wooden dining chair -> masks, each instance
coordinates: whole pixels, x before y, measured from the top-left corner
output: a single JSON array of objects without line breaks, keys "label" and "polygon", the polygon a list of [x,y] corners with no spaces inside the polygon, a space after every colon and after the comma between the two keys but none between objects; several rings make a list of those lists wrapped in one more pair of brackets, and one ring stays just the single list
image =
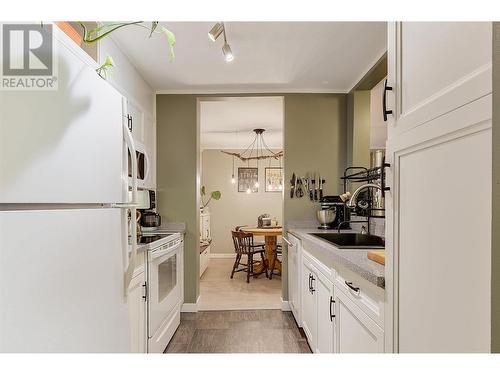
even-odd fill
[{"label": "wooden dining chair", "polygon": [[[265,251],[263,246],[255,246],[253,243],[253,236],[251,233],[247,233],[240,231],[232,231],[232,237],[236,255],[236,257],[231,274],[230,278],[233,279],[234,273],[245,271],[247,272],[247,282],[248,284],[251,276],[255,277],[263,273],[268,277],[268,268],[265,261],[264,252]],[[258,273],[253,272],[255,263],[260,261],[254,260],[254,255],[258,254],[261,254],[261,262],[263,266],[262,271]],[[242,263],[242,258],[247,255],[247,263]],[[243,266],[243,269],[238,267]]]},{"label": "wooden dining chair", "polygon": [[281,276],[281,273],[274,273],[275,263],[276,265],[276,260],[278,259],[278,255],[282,255],[282,245],[278,243],[275,248],[273,252],[273,260],[271,265],[270,266],[269,279],[272,279],[272,276],[275,275],[277,276]]},{"label": "wooden dining chair", "polygon": [[[251,246],[256,248],[259,247],[263,247],[266,245],[262,242],[255,242],[252,238],[252,244]],[[243,229],[244,228],[249,226],[247,225],[243,225],[241,226],[237,226],[235,227],[235,231],[242,231]],[[253,237],[253,234],[252,235]]]}]

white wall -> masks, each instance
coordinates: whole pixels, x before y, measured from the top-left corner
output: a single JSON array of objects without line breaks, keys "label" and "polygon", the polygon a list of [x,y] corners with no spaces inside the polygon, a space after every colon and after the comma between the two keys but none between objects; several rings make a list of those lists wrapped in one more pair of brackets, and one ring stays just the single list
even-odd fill
[{"label": "white wall", "polygon": [[[223,197],[218,201],[212,201],[208,207],[211,214],[212,253],[235,253],[231,237],[231,231],[235,226],[242,225],[256,226],[258,216],[264,213],[270,214],[272,218],[276,217],[279,223],[282,224],[282,193],[270,192],[265,192],[264,185],[264,168],[268,166],[268,162],[261,162],[259,166],[259,192],[250,194],[238,192],[237,183],[231,185],[232,157],[223,153],[219,150],[211,149],[202,151],[202,184],[206,187],[207,195],[214,190],[220,190]],[[247,165],[235,160],[235,177],[237,181],[237,166],[243,167]],[[241,152],[244,150],[228,150],[232,152]],[[277,166],[277,162],[273,161],[273,166]],[[257,240],[263,241],[263,237]]]},{"label": "white wall", "polygon": [[100,46],[100,65],[105,60],[107,55],[110,55],[115,63],[115,67],[108,71],[107,81],[111,83],[114,87],[135,104],[139,106],[142,110],[152,118],[154,118],[154,91],[143,78],[127,57],[120,49],[111,36],[102,40]]}]

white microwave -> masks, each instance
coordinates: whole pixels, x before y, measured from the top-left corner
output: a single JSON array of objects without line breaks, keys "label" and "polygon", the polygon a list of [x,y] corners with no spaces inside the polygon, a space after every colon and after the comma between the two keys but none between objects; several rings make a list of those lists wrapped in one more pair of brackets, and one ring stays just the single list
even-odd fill
[{"label": "white microwave", "polygon": [[[150,168],[151,165],[149,156],[143,144],[135,142],[136,151],[137,169],[137,180],[138,186],[142,187],[146,186],[149,182],[151,173]],[[131,158],[130,152],[128,154],[128,170],[129,184],[132,185],[131,179],[132,175]]]}]

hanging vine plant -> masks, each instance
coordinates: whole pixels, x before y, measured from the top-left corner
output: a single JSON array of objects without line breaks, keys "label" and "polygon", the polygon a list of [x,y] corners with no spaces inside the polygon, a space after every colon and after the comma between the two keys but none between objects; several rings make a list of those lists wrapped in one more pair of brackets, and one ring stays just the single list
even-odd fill
[{"label": "hanging vine plant", "polygon": [[[147,22],[143,21],[135,21],[131,22],[124,22],[102,23],[98,27],[88,28],[84,22],[78,22],[83,31],[83,42],[87,44],[92,44],[101,40],[120,28],[133,26],[147,29],[149,32],[149,39],[155,34],[162,34],[166,37],[166,41],[169,47],[169,60],[171,63],[175,58],[174,47],[176,40],[175,35],[169,30],[161,25],[158,29],[159,23],[158,21]],[[106,78],[108,70],[115,66],[111,56],[107,56],[103,64],[95,70],[102,78]]]}]

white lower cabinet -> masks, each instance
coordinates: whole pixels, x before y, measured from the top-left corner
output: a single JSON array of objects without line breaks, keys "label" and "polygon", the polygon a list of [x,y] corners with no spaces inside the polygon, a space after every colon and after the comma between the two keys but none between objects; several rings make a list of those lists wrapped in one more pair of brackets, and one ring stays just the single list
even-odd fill
[{"label": "white lower cabinet", "polygon": [[145,289],[145,275],[144,270],[142,272],[138,273],[133,277],[129,287],[128,297],[128,303],[130,323],[131,339],[131,353],[146,353],[146,344],[147,340],[146,329],[146,308]]},{"label": "white lower cabinet", "polygon": [[313,286],[316,279],[316,273],[311,263],[304,256],[301,266],[301,296],[302,310],[301,314],[302,320],[302,326],[310,346],[313,352],[316,346],[317,307],[317,293],[314,292],[314,288]]},{"label": "white lower cabinet", "polygon": [[341,353],[384,353],[384,332],[371,318],[362,311],[350,297],[348,297],[341,291],[336,288],[335,293],[335,315],[336,325],[335,329],[336,343],[336,352]]},{"label": "white lower cabinet", "polygon": [[[368,281],[363,279],[359,276],[354,277],[352,273],[346,270],[329,268],[302,248],[301,262],[300,266],[301,270],[300,286],[301,298],[301,322],[311,350],[315,353],[384,353],[384,332],[378,323],[383,320],[383,290],[372,285],[367,285]],[[352,286],[352,290],[347,287],[348,284]],[[346,281],[348,277],[351,281]]]},{"label": "white lower cabinet", "polygon": [[317,340],[315,352],[322,353],[335,353],[335,332],[334,328],[335,316],[334,284],[320,272],[318,272],[315,287],[315,293],[317,293]]},{"label": "white lower cabinet", "polygon": [[200,252],[200,267],[199,276],[201,277],[208,267],[210,259],[211,252],[210,250],[210,246],[207,246],[207,247],[203,249],[204,250]]},{"label": "white lower cabinet", "polygon": [[301,295],[301,271],[300,256],[301,252],[300,248],[301,244],[300,240],[296,237],[290,234],[287,235],[289,244],[287,244],[288,264],[288,299],[291,310],[297,323],[301,328],[302,324],[301,313],[301,305],[300,301]]}]

